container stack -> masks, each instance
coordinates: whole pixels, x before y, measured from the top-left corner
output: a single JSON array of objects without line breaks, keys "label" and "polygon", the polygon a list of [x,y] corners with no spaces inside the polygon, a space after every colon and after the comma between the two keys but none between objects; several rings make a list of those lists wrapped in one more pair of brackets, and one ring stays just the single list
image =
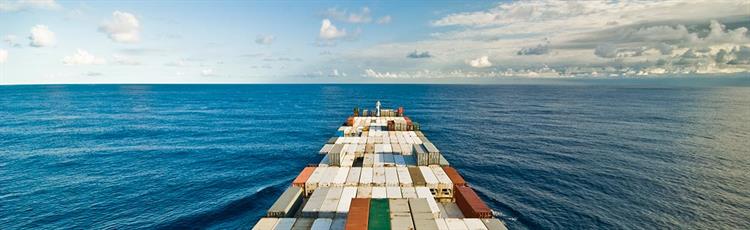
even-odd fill
[{"label": "container stack", "polygon": [[380,109],[380,116],[373,110],[355,108],[353,116],[348,117],[332,138],[328,139],[318,152],[322,157],[319,163],[304,168],[270,208],[266,216],[257,222],[254,229],[410,229],[426,230],[459,229],[505,229],[503,222],[492,217],[492,212],[455,168],[451,167],[437,147],[419,130],[419,124],[404,116],[403,109]]}]

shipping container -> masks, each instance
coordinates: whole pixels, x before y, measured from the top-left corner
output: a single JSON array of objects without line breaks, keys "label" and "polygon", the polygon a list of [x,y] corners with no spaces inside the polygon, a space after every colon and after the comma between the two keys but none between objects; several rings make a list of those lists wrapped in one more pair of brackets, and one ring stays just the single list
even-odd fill
[{"label": "shipping container", "polygon": [[429,167],[425,166],[421,166],[417,167],[420,169],[425,180],[426,185],[430,190],[433,195],[433,196],[437,195],[439,182],[437,178]]},{"label": "shipping container", "polygon": [[488,228],[484,226],[486,225],[479,219],[477,218],[467,218],[463,220],[468,230],[488,230]]},{"label": "shipping container", "polygon": [[291,230],[294,225],[295,221],[296,223],[296,218],[279,218],[279,220],[274,230]]},{"label": "shipping container", "polygon": [[385,140],[385,138],[384,137],[383,152],[383,153],[388,154],[393,154],[392,145],[390,142],[390,140]]},{"label": "shipping container", "polygon": [[392,186],[388,186],[390,187],[386,187],[387,198],[402,198],[402,196],[400,187]]},{"label": "shipping container", "polygon": [[404,156],[402,155],[393,155],[394,162],[395,166],[406,166],[406,161],[405,163]]},{"label": "shipping container", "polygon": [[406,143],[400,143],[400,148],[402,151],[402,155],[412,155],[413,146],[413,142],[409,141]]},{"label": "shipping container", "polygon": [[416,158],[415,155],[411,154],[413,155],[404,155],[404,159],[406,166],[417,166]]},{"label": "shipping container", "polygon": [[400,145],[401,144],[397,143],[392,142],[391,145],[392,153],[396,155],[401,155],[402,153],[402,149],[401,151]]},{"label": "shipping container", "polygon": [[384,165],[385,158],[384,154],[380,153],[377,153],[373,155],[373,167],[383,167]]},{"label": "shipping container", "polygon": [[441,154],[440,155],[440,166],[448,166],[450,165],[446,158]]},{"label": "shipping container", "polygon": [[447,198],[452,199],[453,195],[453,184],[451,180],[447,175],[446,173],[441,167],[437,166],[430,166],[429,168],[432,170],[435,176],[438,180],[438,191],[437,189],[436,197],[441,198]]},{"label": "shipping container", "polygon": [[385,168],[383,167],[374,167],[373,170],[373,182],[372,182],[374,186],[385,186]]},{"label": "shipping container", "polygon": [[392,217],[396,214],[411,213],[408,201],[408,199],[389,199],[389,204],[390,212]]},{"label": "shipping container", "polygon": [[399,186],[399,180],[397,171],[396,167],[386,167],[384,168],[385,172],[385,186]]},{"label": "shipping container", "polygon": [[357,195],[357,187],[345,187],[342,191],[340,199],[337,208],[337,216],[340,217],[345,217],[348,213],[348,211],[350,207],[351,199],[355,198]]},{"label": "shipping container", "polygon": [[329,160],[329,156],[328,154],[324,156],[321,160],[317,166],[320,167],[328,167],[330,164]]},{"label": "shipping container", "polygon": [[368,185],[369,186],[358,186],[357,193],[357,198],[371,198],[372,187]]},{"label": "shipping container", "polygon": [[350,208],[345,227],[346,230],[367,230],[368,228],[369,213],[370,207],[370,198],[356,198],[352,199]]},{"label": "shipping container", "polygon": [[430,209],[426,199],[413,198],[409,200],[409,204],[411,211],[412,218],[415,227],[420,230],[438,230],[437,225],[433,214]]},{"label": "shipping container", "polygon": [[441,215],[446,217],[447,218],[464,218],[464,216],[462,212],[456,203],[451,202],[447,203],[441,203],[440,205],[444,206],[441,210]]},{"label": "shipping container", "polygon": [[447,176],[451,179],[451,181],[454,185],[455,186],[466,186],[466,183],[463,177],[459,174],[457,170],[452,167],[448,166],[443,166],[445,167],[442,167]]},{"label": "shipping container", "polygon": [[341,166],[344,167],[352,167],[354,162],[355,158],[354,154],[346,154],[342,159]]},{"label": "shipping container", "polygon": [[332,182],[332,186],[344,186],[344,184],[346,181],[347,177],[349,174],[350,167],[340,167],[334,178]]},{"label": "shipping container", "polygon": [[278,218],[261,218],[252,229],[255,230],[273,230],[276,226],[279,220]]},{"label": "shipping container", "polygon": [[408,170],[412,181],[413,186],[426,186],[426,182],[423,175],[422,176],[421,170],[417,167],[407,167]]},{"label": "shipping container", "polygon": [[429,160],[428,164],[433,165],[439,165],[440,163],[441,155],[439,151],[432,142],[423,142],[423,145],[428,153],[429,157],[428,156]]},{"label": "shipping container", "polygon": [[359,183],[360,185],[369,186],[372,184],[373,178],[373,171],[374,171],[372,167],[363,167],[361,171],[361,175]]},{"label": "shipping container", "polygon": [[436,218],[440,216],[440,210],[436,201],[435,201],[434,197],[430,191],[430,189],[426,187],[415,187],[415,191],[416,191],[418,197],[426,200],[428,204],[430,209],[434,216]]},{"label": "shipping container", "polygon": [[436,220],[435,218],[439,230],[450,230],[447,225],[444,218],[437,218]]},{"label": "shipping container", "polygon": [[446,218],[445,220],[447,225],[449,229],[454,230],[469,230],[462,219],[452,218]]},{"label": "shipping container", "polygon": [[412,186],[412,182],[411,177],[407,168],[405,167],[396,167],[396,170],[399,181],[399,186],[404,187],[408,187]]},{"label": "shipping container", "polygon": [[330,218],[317,218],[313,223],[311,230],[329,230],[332,223],[332,219]]},{"label": "shipping container", "polygon": [[328,154],[332,149],[334,145],[332,144],[324,144],[324,145],[319,152],[319,154]]},{"label": "shipping container", "polygon": [[391,229],[389,206],[389,202],[388,199],[374,199],[374,198],[370,200],[370,209],[368,225],[368,229],[387,230]]},{"label": "shipping container", "polygon": [[303,189],[299,187],[288,187],[284,193],[279,197],[267,212],[268,217],[293,217],[303,200]]},{"label": "shipping container", "polygon": [[395,162],[393,154],[387,153],[386,154],[382,154],[383,156],[383,162],[384,166],[395,166]]},{"label": "shipping container", "polygon": [[357,186],[359,183],[362,167],[353,167],[351,168],[350,168],[345,184],[345,186]]},{"label": "shipping container", "polygon": [[401,189],[403,199],[404,198],[418,198],[414,187],[403,187]]},{"label": "shipping container", "polygon": [[300,187],[304,188],[307,181],[314,171],[315,171],[316,167],[305,167],[295,179],[293,180],[292,185],[296,187]]},{"label": "shipping container", "polygon": [[326,143],[327,144],[335,144],[338,138],[339,137],[331,137],[331,139],[330,137]]},{"label": "shipping container", "polygon": [[363,158],[363,166],[368,167],[373,167],[374,165],[374,161],[375,155],[373,154],[365,154]]},{"label": "shipping container", "polygon": [[398,215],[400,216],[391,217],[390,221],[391,223],[391,229],[394,230],[415,230],[411,214],[407,213],[406,214]]},{"label": "shipping container", "polygon": [[384,187],[374,186],[376,187],[372,187],[372,193],[371,198],[376,199],[383,199],[387,198],[387,191],[385,187]]},{"label": "shipping container", "polygon": [[305,189],[306,197],[309,197],[314,191],[317,188],[320,181],[327,168],[328,167],[315,167],[314,171],[313,172],[305,183]]},{"label": "shipping container", "polygon": [[339,166],[340,164],[341,159],[343,156],[342,152],[343,152],[344,145],[342,144],[334,144],[333,148],[331,150],[327,155],[329,159],[329,165],[335,166]]},{"label": "shipping container", "polygon": [[492,213],[488,206],[481,200],[472,188],[468,187],[455,187],[454,193],[455,197],[456,203],[462,211],[465,217],[470,218],[488,218],[492,217]]},{"label": "shipping container", "polygon": [[318,185],[320,187],[330,187],[336,175],[339,171],[339,167],[326,167]]},{"label": "shipping container", "polygon": [[421,166],[425,166],[429,164],[429,154],[426,150],[423,145],[419,144],[415,144],[414,143],[412,153],[413,151],[413,155],[415,155],[417,160],[417,165]]},{"label": "shipping container", "polygon": [[342,187],[331,187],[329,191],[322,204],[319,212],[318,217],[323,218],[331,218],[335,217],[337,210],[338,205],[343,189]]},{"label": "shipping container", "polygon": [[297,219],[293,227],[292,226],[292,230],[309,230],[312,226],[313,223],[315,219],[313,218],[297,218]]},{"label": "shipping container", "polygon": [[487,218],[485,219],[481,219],[483,223],[484,223],[488,230],[508,230],[504,223],[501,221],[495,218]]},{"label": "shipping container", "polygon": [[317,188],[307,200],[302,210],[302,217],[311,217],[313,218],[317,216],[324,201],[325,200],[329,190],[329,188]]}]

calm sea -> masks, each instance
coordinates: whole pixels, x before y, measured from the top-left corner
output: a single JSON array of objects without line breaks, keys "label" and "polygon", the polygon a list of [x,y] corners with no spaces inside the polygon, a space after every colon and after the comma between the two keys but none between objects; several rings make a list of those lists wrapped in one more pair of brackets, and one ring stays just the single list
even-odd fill
[{"label": "calm sea", "polygon": [[53,85],[49,86],[0,86],[0,229],[104,229],[199,228],[232,229],[252,227],[304,165],[321,160],[316,152],[357,105],[371,107],[380,99],[385,106],[403,106],[412,119],[421,123],[425,133],[444,153],[446,157],[512,229],[750,229],[750,87],[719,87],[604,85],[154,85]]}]

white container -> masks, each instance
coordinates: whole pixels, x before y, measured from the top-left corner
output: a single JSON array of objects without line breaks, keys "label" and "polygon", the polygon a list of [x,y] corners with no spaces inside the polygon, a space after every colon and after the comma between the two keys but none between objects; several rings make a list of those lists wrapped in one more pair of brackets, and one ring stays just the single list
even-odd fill
[{"label": "white container", "polygon": [[398,187],[399,185],[399,181],[397,172],[396,167],[385,167],[385,186],[394,186]]},{"label": "white container", "polygon": [[385,187],[381,187],[377,186],[379,187],[372,187],[372,193],[371,198],[387,198],[387,191]]},{"label": "white container", "polygon": [[456,203],[452,202],[448,202],[450,203],[444,203],[442,204],[444,212],[443,215],[448,217],[446,218],[464,218],[464,216],[462,212]]},{"label": "white container", "polygon": [[385,186],[386,179],[385,176],[385,168],[383,167],[373,167],[373,175],[372,182],[374,186]]},{"label": "white container", "polygon": [[345,182],[345,186],[357,186],[359,183],[362,167],[352,167],[350,169]]},{"label": "white container", "polygon": [[329,156],[327,153],[322,159],[318,165],[318,167],[328,167],[330,162],[329,161]]},{"label": "white container", "polygon": [[313,191],[317,188],[320,181],[327,168],[328,167],[316,167],[316,168],[305,183],[305,190],[306,196],[308,196],[313,193]]},{"label": "white container", "polygon": [[326,198],[330,188],[320,188],[315,190],[312,194],[307,200],[302,210],[302,216],[307,217],[313,217],[311,218],[317,217],[323,203]]},{"label": "white container", "polygon": [[393,153],[392,148],[392,144],[389,143],[391,142],[384,142],[383,147],[383,152],[387,154],[391,154]]},{"label": "white container", "polygon": [[345,142],[345,137],[339,137],[335,142],[334,144],[344,144]]},{"label": "white container", "polygon": [[400,187],[388,186],[390,187],[386,187],[387,198],[402,198],[402,195]]},{"label": "white container", "polygon": [[324,174],[322,176],[318,185],[320,187],[330,187],[332,183],[332,182],[339,170],[339,167],[326,167]]},{"label": "white container", "polygon": [[438,186],[439,182],[437,178],[429,167],[425,166],[419,166],[420,171],[421,171],[424,178],[427,186],[431,191],[433,195],[436,195],[439,190]]},{"label": "white container", "polygon": [[333,147],[333,144],[325,144],[321,149],[319,152],[319,154],[328,154]]},{"label": "white container", "polygon": [[368,186],[358,186],[357,193],[357,198],[371,198],[372,191],[372,187]]},{"label": "white container", "polygon": [[[389,136],[388,135],[384,135],[382,140],[385,145],[384,147],[386,146],[390,146],[391,141]],[[384,150],[386,152],[390,152],[388,149],[387,151],[385,147]],[[390,147],[386,148],[389,149],[390,149]]]},{"label": "white container", "polygon": [[373,154],[364,154],[363,162],[363,166],[366,167],[372,167],[374,165],[374,161],[375,155]]},{"label": "white container", "polygon": [[313,223],[311,230],[329,230],[332,223],[332,219],[328,218],[317,218]]},{"label": "white container", "polygon": [[438,229],[439,230],[450,230],[447,225],[445,221],[445,219],[441,218],[435,218]]},{"label": "white container", "polygon": [[347,154],[349,155],[345,155],[341,161],[341,166],[344,167],[352,167],[353,165],[354,160],[355,156],[352,154]]},{"label": "white container", "polygon": [[418,198],[414,187],[403,187],[401,189],[403,199],[404,198]]},{"label": "white container", "polygon": [[[356,150],[358,146],[358,144],[356,143],[352,143],[347,146],[346,147],[346,153],[351,155],[355,154]],[[353,142],[355,142],[358,140],[353,140]]]},{"label": "white container", "polygon": [[338,171],[332,182],[332,186],[340,186],[338,187],[344,186],[344,184],[346,181],[350,168],[351,167],[339,167]]},{"label": "white container", "polygon": [[436,195],[437,197],[441,197],[452,198],[453,196],[453,184],[450,178],[441,167],[437,166],[430,166],[429,168],[432,170],[435,176],[438,180],[438,189]]},{"label": "white container", "polygon": [[396,170],[399,181],[399,185],[402,187],[411,187],[413,183],[407,167],[396,167]]},{"label": "white container", "polygon": [[413,144],[411,143],[407,144],[401,143],[399,144],[402,151],[402,155],[412,155],[413,148]]},{"label": "white container", "polygon": [[337,207],[337,216],[341,217],[345,217],[348,213],[350,207],[351,201],[351,199],[356,197],[357,195],[357,187],[344,187]]},{"label": "white container", "polygon": [[274,229],[275,230],[291,230],[296,220],[296,218],[280,218],[279,221]]},{"label": "white container", "polygon": [[463,219],[464,223],[466,226],[468,230],[489,230],[479,218],[465,218],[467,219]]},{"label": "white container", "polygon": [[447,225],[450,230],[469,230],[462,219],[454,218],[446,218],[445,220]]},{"label": "white container", "polygon": [[392,143],[391,145],[392,153],[396,155],[401,155],[402,153],[402,149],[401,151],[400,144],[398,143]]},{"label": "white container", "polygon": [[373,155],[373,167],[380,167],[384,166],[385,162],[384,155],[386,154],[378,153],[374,154]]},{"label": "white container", "polygon": [[342,187],[331,187],[325,199],[322,204],[319,212],[318,217],[323,218],[331,218],[335,217],[337,210],[338,205],[343,189]]},{"label": "white container", "polygon": [[403,155],[393,155],[394,163],[397,166],[406,166],[405,160]]},{"label": "white container", "polygon": [[415,188],[418,198],[424,198],[426,199],[435,218],[441,217],[440,216],[440,209],[431,192],[429,188],[419,186],[421,187],[415,187]]},{"label": "white container", "polygon": [[276,226],[279,220],[278,218],[261,218],[255,225],[252,229],[253,230],[273,230]]},{"label": "white container", "polygon": [[374,171],[372,167],[363,167],[361,171],[361,174],[359,183],[360,185],[369,186],[372,184],[373,180],[373,171]]}]

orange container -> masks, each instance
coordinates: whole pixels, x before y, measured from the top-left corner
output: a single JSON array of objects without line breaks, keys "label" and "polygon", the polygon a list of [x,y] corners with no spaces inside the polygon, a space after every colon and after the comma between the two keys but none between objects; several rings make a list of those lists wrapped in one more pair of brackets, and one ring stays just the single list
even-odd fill
[{"label": "orange container", "polygon": [[368,228],[369,213],[370,207],[370,198],[352,198],[350,205],[349,211],[346,222],[345,229],[348,230],[367,230]]},{"label": "orange container", "polygon": [[317,167],[305,167],[300,173],[294,180],[292,183],[293,186],[298,187],[302,187],[304,188],[306,182],[309,178],[310,176],[316,168]]},{"label": "orange container", "polygon": [[488,206],[481,200],[472,188],[468,187],[462,187],[454,186],[454,195],[456,203],[466,218],[492,218],[492,213]]},{"label": "orange container", "polygon": [[454,186],[466,186],[466,183],[462,176],[459,174],[455,168],[448,166],[443,166],[442,168],[450,179]]}]

